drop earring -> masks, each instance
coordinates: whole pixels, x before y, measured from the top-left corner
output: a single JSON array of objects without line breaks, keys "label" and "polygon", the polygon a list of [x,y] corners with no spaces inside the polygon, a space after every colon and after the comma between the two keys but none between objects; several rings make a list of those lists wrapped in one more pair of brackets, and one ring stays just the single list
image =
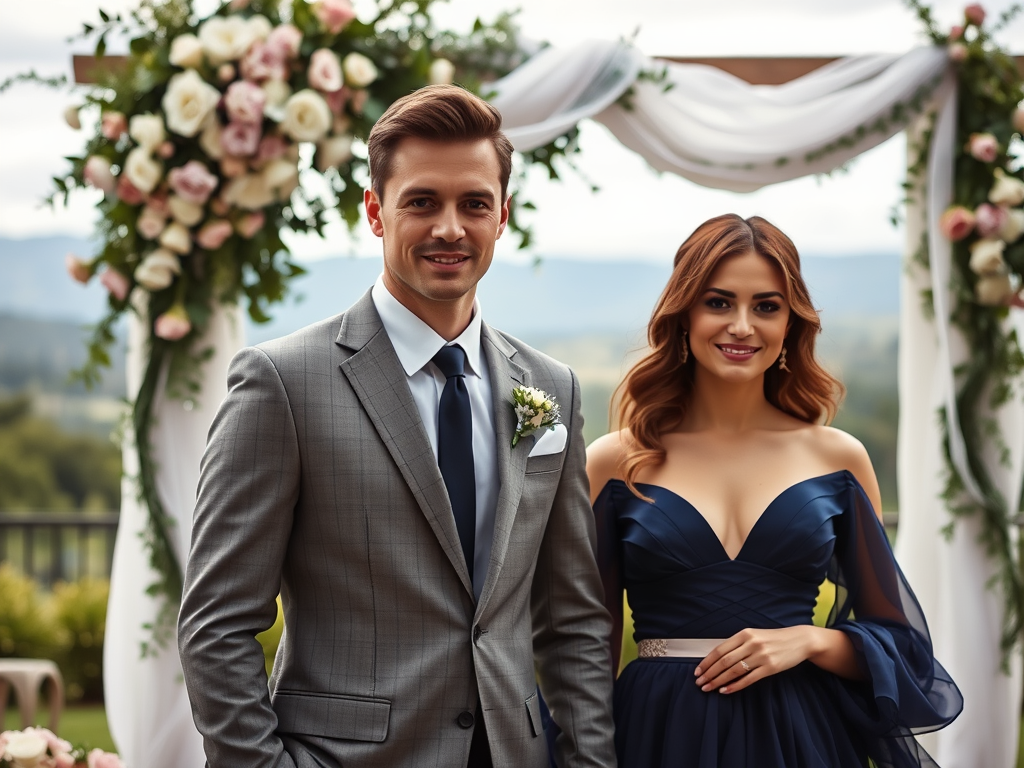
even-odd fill
[{"label": "drop earring", "polygon": [[687,334],[688,332],[684,329],[682,337],[682,345],[680,355],[681,362],[685,365],[687,362],[689,355],[689,351],[687,339]]},{"label": "drop earring", "polygon": [[783,346],[779,360],[779,369],[782,371],[790,372],[790,369],[786,366],[787,355],[787,351],[785,346]]}]

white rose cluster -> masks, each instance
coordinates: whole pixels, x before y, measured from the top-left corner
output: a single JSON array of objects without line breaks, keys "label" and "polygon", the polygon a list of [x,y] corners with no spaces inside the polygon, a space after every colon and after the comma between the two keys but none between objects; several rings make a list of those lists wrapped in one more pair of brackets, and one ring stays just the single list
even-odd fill
[{"label": "white rose cluster", "polygon": [[995,169],[995,181],[988,195],[988,203],[978,207],[975,212],[975,229],[981,237],[971,245],[969,267],[978,277],[975,287],[975,297],[979,304],[991,306],[1006,305],[1019,290],[1004,257],[1006,246],[1017,241],[1024,232],[1024,208],[1018,207],[1024,204],[1024,181],[1009,175],[1002,169]]}]

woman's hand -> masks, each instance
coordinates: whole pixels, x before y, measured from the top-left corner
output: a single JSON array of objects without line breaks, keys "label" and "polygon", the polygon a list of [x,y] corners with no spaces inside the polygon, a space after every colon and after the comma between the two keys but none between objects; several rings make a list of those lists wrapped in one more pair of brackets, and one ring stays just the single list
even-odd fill
[{"label": "woman's hand", "polygon": [[695,670],[696,684],[705,692],[733,693],[747,687],[757,681],[791,668],[807,660],[844,677],[855,678],[859,676],[851,644],[844,632],[808,625],[774,629],[744,629],[720,644],[705,657]]}]

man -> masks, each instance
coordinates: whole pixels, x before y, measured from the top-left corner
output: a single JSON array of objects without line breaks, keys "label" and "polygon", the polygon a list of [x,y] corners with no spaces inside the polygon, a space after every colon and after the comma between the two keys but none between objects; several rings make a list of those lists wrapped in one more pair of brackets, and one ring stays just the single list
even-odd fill
[{"label": "man", "polygon": [[[343,314],[238,354],[229,372],[229,394],[215,420],[203,464],[179,628],[181,657],[194,714],[212,768],[269,766],[518,768],[547,765],[537,680],[561,730],[555,754],[561,766],[613,766],[609,627],[593,552],[595,534],[588,498],[578,385],[569,369],[483,324],[474,295],[508,219],[511,151],[495,108],[456,86],[431,86],[397,101],[374,127],[368,143],[372,189],[365,192],[367,219],[384,247],[384,270],[373,289]],[[523,437],[513,449],[516,421],[511,392],[520,385],[543,389],[560,404],[565,426]],[[271,625],[280,592],[286,626],[268,691],[257,634]]]}]

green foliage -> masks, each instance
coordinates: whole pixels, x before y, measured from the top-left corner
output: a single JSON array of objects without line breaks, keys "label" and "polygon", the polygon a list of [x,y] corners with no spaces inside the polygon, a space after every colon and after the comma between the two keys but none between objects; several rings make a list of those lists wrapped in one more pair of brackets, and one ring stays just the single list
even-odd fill
[{"label": "green foliage", "polygon": [[52,658],[55,652],[67,643],[67,639],[55,625],[51,609],[33,580],[18,574],[7,564],[0,564],[0,656],[26,658]]},{"label": "green foliage", "polygon": [[55,584],[51,598],[54,623],[58,630],[58,636],[65,639],[65,644],[60,650],[57,659],[64,678],[67,700],[72,701],[84,700],[94,702],[102,701],[103,695],[102,663],[106,613],[109,593],[109,581],[100,579],[84,578],[76,582]]}]

